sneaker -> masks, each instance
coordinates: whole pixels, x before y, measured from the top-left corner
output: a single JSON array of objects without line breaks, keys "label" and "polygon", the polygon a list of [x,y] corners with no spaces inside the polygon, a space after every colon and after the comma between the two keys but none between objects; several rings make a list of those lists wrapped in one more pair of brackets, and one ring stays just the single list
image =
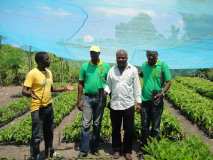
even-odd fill
[{"label": "sneaker", "polygon": [[79,152],[78,157],[78,158],[82,158],[87,157],[87,153],[83,152]]},{"label": "sneaker", "polygon": [[114,152],[113,155],[113,159],[119,159],[120,155],[119,152]]},{"label": "sneaker", "polygon": [[132,157],[130,153],[126,153],[124,156],[126,160],[132,160]]}]

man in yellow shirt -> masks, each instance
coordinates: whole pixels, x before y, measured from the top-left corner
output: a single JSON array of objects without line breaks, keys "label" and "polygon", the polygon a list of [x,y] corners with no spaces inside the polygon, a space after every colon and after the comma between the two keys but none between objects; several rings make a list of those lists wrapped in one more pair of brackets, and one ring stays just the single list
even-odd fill
[{"label": "man in yellow shirt", "polygon": [[51,92],[59,92],[68,91],[72,90],[72,86],[68,85],[66,87],[57,89],[53,87],[53,80],[51,71],[48,68],[50,64],[49,56],[48,56],[47,52],[37,52],[35,56],[35,60],[37,64],[37,68],[32,69],[27,75],[24,84],[22,92],[23,95],[32,98],[31,102],[31,106],[32,130],[32,135],[30,147],[31,159],[35,160],[39,159],[40,151],[39,146],[42,139],[42,130],[45,144],[45,156],[48,157],[52,157],[54,151],[53,146],[53,135],[54,121],[54,117],[52,105],[52,99]]}]

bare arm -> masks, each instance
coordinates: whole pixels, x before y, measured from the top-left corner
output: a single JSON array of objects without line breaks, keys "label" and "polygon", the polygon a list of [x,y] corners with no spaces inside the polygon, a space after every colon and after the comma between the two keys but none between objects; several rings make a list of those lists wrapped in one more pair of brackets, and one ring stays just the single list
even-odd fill
[{"label": "bare arm", "polygon": [[82,94],[83,96],[83,91],[84,81],[80,80],[79,79],[78,88],[78,93],[77,102],[77,106],[80,111],[82,111],[83,105],[81,102],[83,102],[81,100]]},{"label": "bare arm", "polygon": [[22,95],[28,97],[30,97],[34,99],[39,99],[39,97],[34,93],[30,87],[23,86],[22,91]]},{"label": "bare arm", "polygon": [[59,92],[72,91],[73,89],[72,85],[70,84],[67,85],[67,86],[59,88],[54,88],[52,85],[51,90],[51,92]]},{"label": "bare arm", "polygon": [[165,86],[162,90],[161,92],[163,96],[164,96],[164,95],[169,89],[171,85],[171,81],[170,80],[165,82]]}]

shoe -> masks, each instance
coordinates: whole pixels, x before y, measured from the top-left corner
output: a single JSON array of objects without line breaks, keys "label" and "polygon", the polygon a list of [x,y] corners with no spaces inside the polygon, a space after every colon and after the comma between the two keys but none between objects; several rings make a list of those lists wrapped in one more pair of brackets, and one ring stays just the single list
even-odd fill
[{"label": "shoe", "polygon": [[113,159],[119,159],[120,155],[119,152],[114,152],[113,155]]},{"label": "shoe", "polygon": [[93,151],[90,153],[96,156],[99,156],[100,154],[98,150],[94,150],[96,151]]},{"label": "shoe", "polygon": [[45,158],[50,158],[48,157],[52,158],[54,153],[54,148],[45,148]]},{"label": "shoe", "polygon": [[138,158],[139,156],[139,160],[144,160],[144,157],[142,152],[141,154],[139,154]]},{"label": "shoe", "polygon": [[132,160],[132,157],[130,153],[126,153],[124,156],[126,160]]},{"label": "shoe", "polygon": [[79,152],[78,157],[78,158],[82,158],[87,156],[87,153],[83,152]]}]

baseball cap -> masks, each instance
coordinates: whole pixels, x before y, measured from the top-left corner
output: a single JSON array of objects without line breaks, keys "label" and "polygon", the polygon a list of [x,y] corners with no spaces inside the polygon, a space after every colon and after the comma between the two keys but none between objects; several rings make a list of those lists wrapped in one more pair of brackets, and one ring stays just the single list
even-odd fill
[{"label": "baseball cap", "polygon": [[90,53],[91,51],[94,52],[100,53],[100,49],[99,46],[93,45],[90,47]]}]

